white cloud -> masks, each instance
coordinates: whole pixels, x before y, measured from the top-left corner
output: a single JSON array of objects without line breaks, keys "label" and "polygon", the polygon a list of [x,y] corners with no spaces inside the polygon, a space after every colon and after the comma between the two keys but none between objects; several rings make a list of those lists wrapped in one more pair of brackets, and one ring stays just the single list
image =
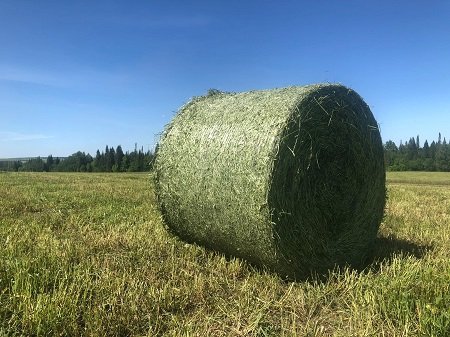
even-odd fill
[{"label": "white cloud", "polygon": [[0,80],[9,81],[20,82],[43,85],[58,86],[62,84],[54,75],[33,69],[27,69],[19,67],[13,66],[0,65]]},{"label": "white cloud", "polygon": [[42,134],[22,133],[13,132],[5,131],[6,132],[0,131],[0,141],[4,142],[11,141],[24,141],[37,140],[53,138],[53,136],[46,135]]},{"label": "white cloud", "polygon": [[83,89],[90,88],[107,87],[116,84],[120,84],[127,80],[127,74],[114,72],[100,71],[88,68],[77,67],[73,67],[59,71],[54,69],[47,69],[8,64],[0,64],[0,81],[20,82],[24,83],[49,86],[53,87]]}]

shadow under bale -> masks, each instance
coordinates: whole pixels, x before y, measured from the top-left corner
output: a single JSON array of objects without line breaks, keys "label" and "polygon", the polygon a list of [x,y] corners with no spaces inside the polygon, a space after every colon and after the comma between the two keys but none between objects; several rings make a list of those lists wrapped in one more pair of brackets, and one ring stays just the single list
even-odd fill
[{"label": "shadow under bale", "polygon": [[378,237],[375,242],[374,249],[368,260],[367,267],[371,264],[379,265],[381,262],[389,261],[395,257],[400,255],[405,256],[410,256],[419,259],[423,258],[428,251],[432,250],[433,246],[429,245],[422,245],[406,240],[393,237]]}]

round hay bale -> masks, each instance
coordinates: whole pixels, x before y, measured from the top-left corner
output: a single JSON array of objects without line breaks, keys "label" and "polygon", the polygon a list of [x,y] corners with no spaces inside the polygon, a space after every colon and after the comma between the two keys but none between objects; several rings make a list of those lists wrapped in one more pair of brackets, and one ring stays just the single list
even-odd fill
[{"label": "round hay bale", "polygon": [[349,265],[358,266],[364,261],[374,242],[383,215],[385,203],[385,172],[382,143],[377,123],[367,105],[357,93],[341,85],[321,84],[315,85],[239,93],[212,93],[206,96],[195,98],[181,108],[163,134],[159,144],[154,167],[157,193],[164,219],[169,228],[181,238],[233,256],[241,257],[256,265],[265,266],[287,278],[304,278],[314,274],[322,275],[335,266]]}]

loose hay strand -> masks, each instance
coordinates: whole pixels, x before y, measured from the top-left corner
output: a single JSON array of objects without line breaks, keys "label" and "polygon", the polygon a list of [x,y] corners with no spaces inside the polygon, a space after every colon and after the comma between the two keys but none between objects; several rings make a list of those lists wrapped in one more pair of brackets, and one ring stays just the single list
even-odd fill
[{"label": "loose hay strand", "polygon": [[155,163],[157,193],[165,221],[171,230],[181,238],[227,254],[244,258],[254,264],[265,266],[287,278],[305,278],[313,273],[324,274],[336,265],[360,265],[373,244],[383,213],[385,201],[385,177],[382,144],[377,124],[369,108],[357,93],[341,85],[322,84],[309,86],[226,94],[222,93],[196,98],[181,108],[164,133],[159,145]]}]

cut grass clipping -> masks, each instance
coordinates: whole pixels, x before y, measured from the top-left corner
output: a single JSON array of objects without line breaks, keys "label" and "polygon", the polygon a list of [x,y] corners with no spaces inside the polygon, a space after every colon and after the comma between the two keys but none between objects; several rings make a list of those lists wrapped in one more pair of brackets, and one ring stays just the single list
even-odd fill
[{"label": "cut grass clipping", "polygon": [[367,105],[357,93],[341,85],[321,84],[315,85],[239,93],[211,92],[205,96],[195,98],[183,106],[166,129],[159,143],[155,164],[156,188],[164,219],[170,230],[183,239],[229,255],[243,258],[254,264],[268,268],[287,278],[303,279],[313,275],[323,275],[336,266],[350,265],[356,267],[362,264],[372,248],[383,214],[385,203],[385,173],[382,143],[377,123]]}]

